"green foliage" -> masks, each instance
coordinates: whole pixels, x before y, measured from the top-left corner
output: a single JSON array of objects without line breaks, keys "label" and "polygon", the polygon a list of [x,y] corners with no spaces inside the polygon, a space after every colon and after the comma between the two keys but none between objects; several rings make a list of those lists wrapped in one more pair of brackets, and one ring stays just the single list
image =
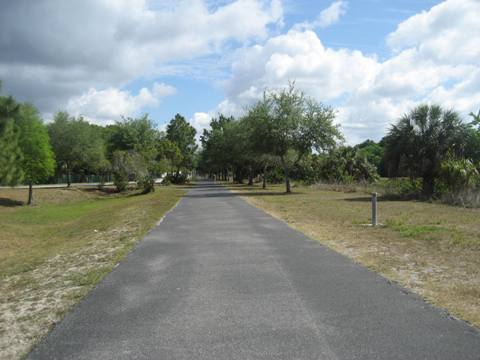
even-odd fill
[{"label": "green foliage", "polygon": [[20,107],[20,113],[16,123],[19,129],[19,145],[23,155],[21,165],[26,182],[35,184],[43,181],[54,173],[55,165],[54,155],[50,145],[48,133],[46,128],[43,124],[41,120],[37,109],[28,103]]},{"label": "green foliage", "polygon": [[145,184],[144,180],[150,177],[147,167],[147,163],[142,155],[132,150],[128,151],[122,151],[118,150],[113,153],[112,157],[112,169],[114,177],[114,184],[119,192],[126,191],[129,180],[137,180],[142,182],[142,188]]},{"label": "green foliage", "polygon": [[420,179],[400,178],[391,178],[381,183],[381,187],[385,196],[389,198],[400,199],[413,199],[418,198],[421,192],[422,186]]},{"label": "green foliage", "polygon": [[448,158],[441,163],[439,178],[441,182],[445,187],[445,190],[450,193],[454,193],[463,192],[467,190],[472,189],[480,185],[480,176],[476,165],[470,159],[460,159]]},{"label": "green foliage", "polygon": [[124,118],[124,120],[113,125],[107,126],[106,130],[107,138],[107,153],[109,158],[112,158],[114,151],[134,151],[139,154],[140,154],[148,161],[154,160],[157,154],[157,143],[160,138],[160,134],[154,127],[152,122],[146,114],[141,117],[136,119],[132,118]]},{"label": "green foliage", "polygon": [[385,154],[383,143],[377,143],[371,140],[367,140],[355,146],[358,151],[359,156],[364,157],[368,162],[376,167],[378,173],[382,176],[386,175],[385,171],[384,156],[384,152]]},{"label": "green foliage", "polygon": [[248,166],[247,162],[251,159],[251,152],[248,148],[247,137],[247,129],[245,121],[237,121],[232,117],[226,117],[220,114],[218,118],[213,118],[210,123],[210,130],[205,129],[201,137],[202,151],[199,161],[199,166],[200,170],[206,173],[221,173],[230,170],[234,172],[237,181],[241,181]]},{"label": "green foliage", "polygon": [[137,182],[137,187],[142,190],[143,195],[144,194],[152,192],[156,191],[155,190],[155,181],[150,175],[140,176]]},{"label": "green foliage", "polygon": [[469,124],[468,134],[466,140],[467,142],[465,154],[465,157],[470,159],[476,163],[480,162],[480,110],[478,114],[470,113],[472,120]]},{"label": "green foliage", "polygon": [[170,122],[167,127],[166,134],[166,138],[172,143],[176,145],[182,155],[183,156],[176,158],[177,162],[173,165],[177,167],[177,174],[182,170],[189,170],[193,168],[193,164],[194,154],[197,148],[195,138],[196,132],[195,128],[188,123],[184,117],[177,113],[174,118]]},{"label": "green foliage", "polygon": [[393,125],[385,139],[385,158],[388,165],[388,172],[390,176],[408,176],[413,178],[422,177],[422,192],[424,196],[431,197],[435,190],[435,181],[439,175],[441,163],[449,153],[459,157],[464,153],[468,136],[468,125],[464,124],[457,113],[451,110],[443,110],[439,105],[420,105],[409,113],[401,118],[396,125]]},{"label": "green foliage", "polygon": [[471,125],[475,126],[479,126],[480,129],[480,109],[477,114],[475,114],[472,112],[468,115],[472,117],[472,120]]},{"label": "green foliage", "polygon": [[165,185],[166,184],[185,184],[188,180],[188,175],[185,173],[168,173],[164,180]]},{"label": "green foliage", "polygon": [[314,150],[321,152],[335,147],[337,141],[343,138],[337,126],[333,125],[335,114],[332,108],[323,105],[313,100],[294,88],[294,84],[290,84],[289,88],[278,92],[266,92],[262,101],[258,102],[250,111],[248,115],[250,128],[255,135],[253,139],[253,145],[256,150],[279,158],[284,171],[286,187],[286,191],[290,193],[289,173],[302,159]]},{"label": "green foliage", "polygon": [[68,183],[70,186],[70,178],[72,173],[81,174],[101,174],[106,172],[109,167],[109,163],[106,157],[105,141],[103,140],[102,128],[95,125],[90,124],[81,117],[78,118],[70,117],[67,112],[59,112],[55,114],[53,122],[48,125],[48,130],[57,163],[57,173],[62,175],[66,174]]},{"label": "green foliage", "polygon": [[15,118],[19,116],[20,105],[16,103],[14,99],[10,97],[0,97],[0,174],[0,184],[3,185],[14,186],[23,180],[23,171],[21,167],[21,163],[23,155],[19,146],[19,129],[15,122]]},{"label": "green foliage", "polygon": [[348,183],[353,181],[362,182],[375,182],[379,177],[375,166],[369,162],[364,154],[357,148],[344,146],[337,149],[331,150],[328,154],[321,157],[318,170],[320,178],[330,182],[343,183]]}]

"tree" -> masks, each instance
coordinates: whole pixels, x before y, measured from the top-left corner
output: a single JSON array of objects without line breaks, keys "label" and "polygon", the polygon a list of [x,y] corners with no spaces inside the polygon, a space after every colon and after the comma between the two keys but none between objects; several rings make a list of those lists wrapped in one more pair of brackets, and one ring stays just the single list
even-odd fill
[{"label": "tree", "polygon": [[337,126],[333,125],[335,114],[332,108],[323,105],[308,97],[294,88],[294,83],[287,88],[279,92],[266,92],[263,99],[252,108],[248,115],[252,129],[255,134],[255,148],[259,151],[279,158],[284,173],[286,192],[291,193],[289,172],[305,156],[314,150],[321,152],[333,148],[338,140],[343,138]]},{"label": "tree", "polygon": [[172,142],[166,138],[163,132],[157,142],[157,155],[156,159],[157,163],[157,170],[160,174],[172,172],[182,163],[183,157],[180,150],[177,145]]},{"label": "tree", "polygon": [[412,177],[422,177],[422,192],[425,197],[431,198],[435,190],[435,181],[439,174],[442,161],[450,154],[456,157],[461,157],[465,150],[468,133],[468,125],[463,123],[456,111],[443,109],[438,105],[420,105],[404,116],[390,129],[385,139],[385,157],[389,174],[394,176],[405,175]]},{"label": "tree", "polygon": [[29,186],[28,204],[31,205],[33,201],[33,184],[43,181],[54,173],[55,165],[54,155],[50,145],[48,133],[40,118],[38,111],[35,107],[29,104],[25,104],[20,106],[19,114],[15,122],[19,129],[19,138],[18,142],[22,153],[21,167],[24,174],[24,178]]},{"label": "tree", "polygon": [[129,166],[132,170],[129,174],[130,180],[136,180],[140,185],[144,184],[144,192],[153,191],[153,175],[163,170],[159,166],[159,142],[161,139],[161,135],[147,115],[144,115],[139,118],[124,118],[123,121],[107,127],[106,131],[107,145],[107,153],[109,158],[112,162],[114,175],[118,177],[119,152],[126,155],[122,155],[122,161],[126,164],[132,164],[132,158],[137,160],[139,166],[135,167]]},{"label": "tree", "polygon": [[195,139],[196,132],[195,128],[188,123],[184,117],[177,113],[174,118],[170,122],[167,127],[166,134],[166,138],[178,147],[182,156],[182,158],[180,162],[176,164],[176,171],[175,178],[179,176],[181,170],[188,170],[192,169],[194,156],[197,147]]},{"label": "tree", "polygon": [[18,117],[20,106],[12,97],[0,97],[0,182],[1,185],[14,186],[23,180],[23,172],[21,167],[22,155],[19,145],[19,129],[15,122],[15,117]]},{"label": "tree", "polygon": [[112,163],[112,167],[114,178],[114,184],[119,192],[126,190],[129,180],[137,180],[144,189],[145,192],[149,192],[154,190],[150,186],[151,183],[149,182],[147,165],[143,156],[133,150],[126,151],[118,150],[113,153]]},{"label": "tree", "polygon": [[465,156],[470,159],[475,163],[480,162],[480,111],[476,114],[472,113],[468,114],[472,117],[472,121],[469,124],[469,134],[467,138],[467,147],[466,151]]},{"label": "tree", "polygon": [[59,112],[55,114],[53,122],[48,125],[48,131],[57,163],[57,173],[67,175],[67,184],[70,188],[72,173],[82,174],[93,173],[103,173],[108,166],[108,162],[106,156],[105,142],[102,136],[102,130],[100,127],[90,124],[81,117],[76,118],[72,117],[66,112]]},{"label": "tree", "polygon": [[356,149],[358,149],[358,155],[364,157],[368,162],[376,167],[377,171],[380,175],[385,176],[384,149],[383,142],[377,143],[371,140],[367,140],[355,146]]}]

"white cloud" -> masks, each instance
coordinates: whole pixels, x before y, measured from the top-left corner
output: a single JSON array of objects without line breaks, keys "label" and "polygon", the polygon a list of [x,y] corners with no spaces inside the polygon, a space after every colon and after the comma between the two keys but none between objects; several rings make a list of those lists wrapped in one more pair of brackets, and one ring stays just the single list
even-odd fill
[{"label": "white cloud", "polygon": [[133,95],[126,91],[122,91],[112,87],[102,90],[98,90],[91,88],[85,93],[79,96],[70,98],[65,109],[74,116],[82,115],[91,122],[104,125],[112,123],[121,119],[122,116],[134,116],[139,114],[144,107],[158,105],[161,97],[172,95],[176,92],[175,88],[171,86],[163,84],[155,83],[151,89],[141,88],[137,95]]},{"label": "white cloud", "polygon": [[337,0],[332,2],[330,6],[321,11],[317,18],[312,22],[304,22],[296,25],[295,27],[298,29],[313,29],[318,27],[325,28],[338,23],[341,17],[347,13],[348,2],[344,0]]},{"label": "white cloud", "polygon": [[62,107],[72,98],[74,103],[91,88],[101,94],[116,89],[117,94],[130,82],[142,77],[151,78],[160,73],[165,75],[165,69],[179,61],[186,61],[213,54],[220,54],[233,43],[241,44],[251,41],[264,39],[269,34],[269,27],[282,21],[282,8],[279,0],[238,0],[214,7],[201,0],[186,0],[178,2],[163,2],[157,3],[146,0],[88,0],[78,1],[48,0],[17,0],[10,2],[2,2],[0,14],[0,77],[3,81],[4,90],[23,100],[33,101],[44,112],[52,112]]},{"label": "white cloud", "polygon": [[197,133],[196,137],[198,142],[200,141],[200,137],[203,133],[203,129],[207,129],[210,127],[209,125],[212,118],[212,115],[208,113],[202,112],[195,112],[192,119],[188,120],[195,129],[196,129]]},{"label": "white cloud", "polygon": [[323,10],[320,14],[318,18],[318,25],[323,28],[329,26],[338,22],[341,16],[345,15],[347,8],[347,2],[342,0],[337,0],[332,3],[329,7]]},{"label": "white cloud", "polygon": [[480,13],[480,0],[448,0],[426,11],[401,22],[396,30],[386,38],[392,50],[391,56],[382,62],[376,56],[368,56],[359,51],[348,49],[332,49],[324,46],[319,38],[314,32],[296,27],[284,34],[270,38],[262,44],[258,44],[239,50],[232,65],[232,77],[225,83],[226,99],[218,105],[217,110],[236,115],[240,114],[245,106],[259,99],[265,88],[273,89],[285,86],[289,80],[295,80],[298,87],[317,100],[335,105],[338,109],[338,119],[350,143],[370,138],[378,139],[383,136],[391,123],[420,102],[437,102],[448,108],[453,107],[463,114],[480,109],[480,47],[477,43],[480,38],[480,24],[474,16]]},{"label": "white cloud", "polygon": [[479,44],[480,34],[480,25],[478,19],[480,12],[480,0],[447,0],[433,7],[428,11],[424,11],[399,24],[395,32],[391,33],[387,38],[388,45],[397,52],[405,49],[414,48],[418,50],[419,58],[437,63],[454,65],[459,64],[479,64],[480,48]]}]

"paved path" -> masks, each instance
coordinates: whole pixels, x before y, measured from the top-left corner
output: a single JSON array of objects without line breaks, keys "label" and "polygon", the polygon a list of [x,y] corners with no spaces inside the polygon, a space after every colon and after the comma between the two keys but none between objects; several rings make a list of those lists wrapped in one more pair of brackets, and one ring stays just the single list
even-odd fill
[{"label": "paved path", "polygon": [[316,359],[480,359],[480,334],[462,322],[454,320],[380,277],[286,226],[222,188],[206,183],[191,191],[181,202],[96,289],[57,326],[48,338],[29,355],[33,359]]}]

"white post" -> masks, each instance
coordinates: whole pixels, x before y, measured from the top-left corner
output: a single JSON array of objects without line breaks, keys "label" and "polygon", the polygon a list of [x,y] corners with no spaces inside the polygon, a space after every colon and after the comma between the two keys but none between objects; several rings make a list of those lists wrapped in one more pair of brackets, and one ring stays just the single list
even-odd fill
[{"label": "white post", "polygon": [[372,226],[376,226],[377,224],[377,193],[373,192],[375,193],[372,193]]}]

